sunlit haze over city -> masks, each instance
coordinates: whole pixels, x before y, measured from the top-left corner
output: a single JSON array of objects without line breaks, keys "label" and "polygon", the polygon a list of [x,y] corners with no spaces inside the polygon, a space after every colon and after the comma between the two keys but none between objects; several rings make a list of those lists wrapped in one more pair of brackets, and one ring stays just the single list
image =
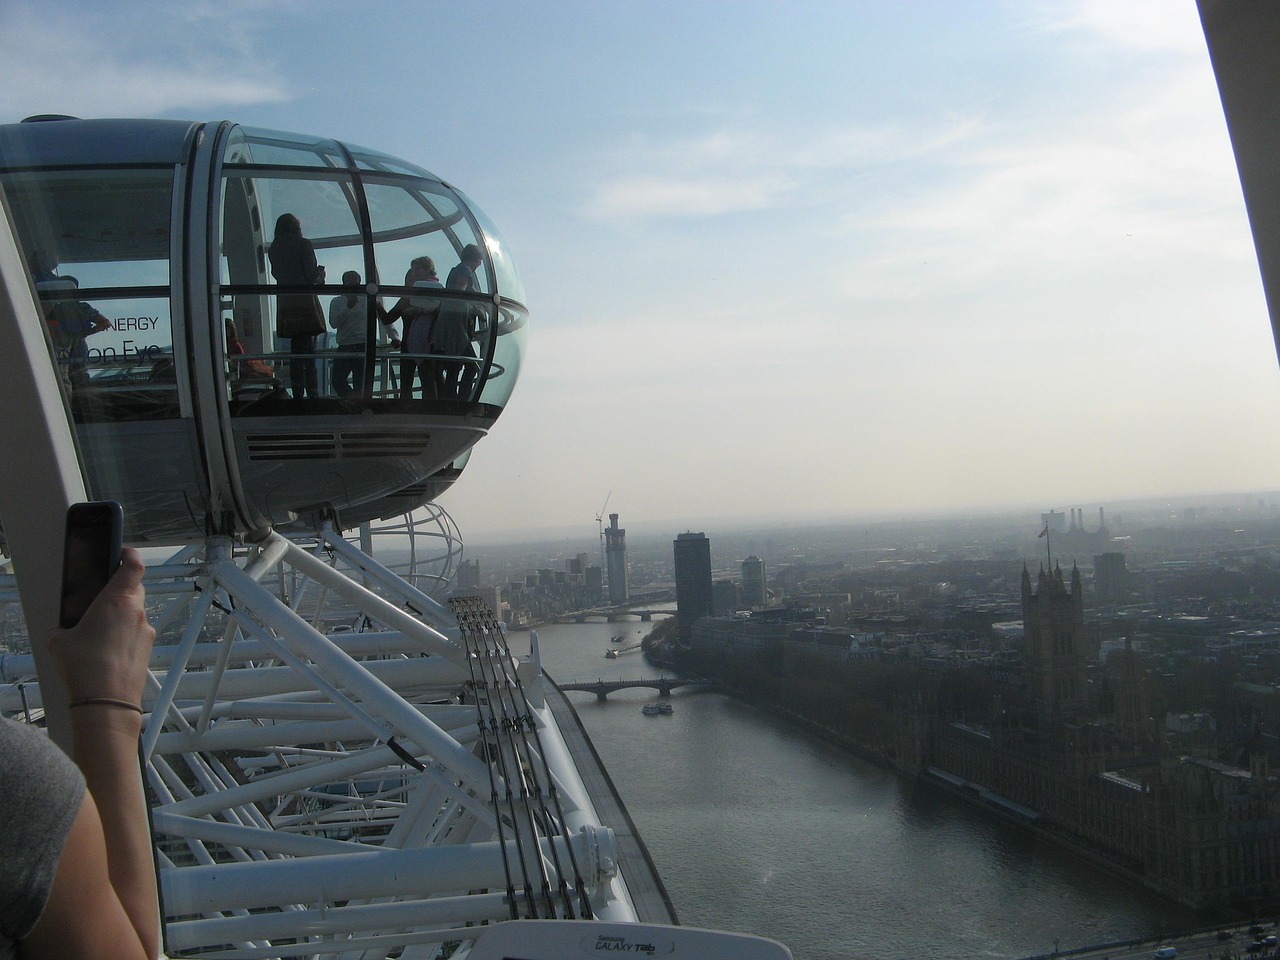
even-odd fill
[{"label": "sunlit haze over city", "polygon": [[1042,2],[809,2],[787,6],[755,2],[339,2],[43,3],[8,0],[0,8],[0,123],[38,114],[213,119],[334,137],[416,161],[466,193],[498,226],[522,271],[532,317],[526,363],[512,402],[441,502],[470,541],[557,529],[592,536],[603,504],[632,531],[662,533],[758,518],[889,517],[982,510],[1091,508],[1116,500],[1272,490],[1280,484],[1280,377],[1240,187],[1196,7],[1190,0]]}]

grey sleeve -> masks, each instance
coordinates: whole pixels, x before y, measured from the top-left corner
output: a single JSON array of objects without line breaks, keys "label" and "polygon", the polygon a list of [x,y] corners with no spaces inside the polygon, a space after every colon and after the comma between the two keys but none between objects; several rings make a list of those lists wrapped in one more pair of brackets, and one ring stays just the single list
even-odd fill
[{"label": "grey sleeve", "polygon": [[0,957],[11,943],[26,936],[39,918],[48,899],[58,861],[71,826],[82,804],[85,788],[83,777],[73,761],[48,739],[44,731],[0,717],[0,821],[6,825],[0,832]]}]

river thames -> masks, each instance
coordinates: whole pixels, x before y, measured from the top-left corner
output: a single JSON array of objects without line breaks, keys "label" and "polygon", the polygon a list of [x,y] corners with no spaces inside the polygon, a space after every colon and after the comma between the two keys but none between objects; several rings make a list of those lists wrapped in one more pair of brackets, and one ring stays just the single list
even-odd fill
[{"label": "river thames", "polygon": [[[1013,827],[834,747],[749,705],[716,693],[675,691],[669,699],[675,711],[669,716],[642,716],[642,706],[659,698],[649,689],[615,692],[602,704],[588,692],[569,695],[649,849],[683,924],[737,930],[776,938],[789,946],[797,960],[852,958],[1012,958],[1129,938],[1156,937],[1196,925],[1193,915]],[[558,682],[658,676],[637,651],[607,660],[608,646],[637,642],[652,625],[636,621],[543,626],[537,630],[544,668]],[[528,633],[511,633],[513,651],[527,651]]]}]

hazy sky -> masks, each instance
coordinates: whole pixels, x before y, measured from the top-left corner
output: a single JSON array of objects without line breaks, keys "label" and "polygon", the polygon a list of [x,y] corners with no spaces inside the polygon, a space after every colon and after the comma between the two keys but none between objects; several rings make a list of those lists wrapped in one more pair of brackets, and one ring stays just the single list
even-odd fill
[{"label": "hazy sky", "polygon": [[630,530],[696,530],[751,516],[899,514],[1021,505],[1063,510],[1118,498],[1280,487],[1280,380],[1240,190],[1195,6],[1190,0],[771,2],[317,2],[53,3],[0,2],[0,122],[40,113],[221,119],[335,137],[410,158],[464,190],[498,224],[521,266],[533,315],[526,366],[510,406],[442,502],[468,537],[574,524],[590,535],[605,497]]}]

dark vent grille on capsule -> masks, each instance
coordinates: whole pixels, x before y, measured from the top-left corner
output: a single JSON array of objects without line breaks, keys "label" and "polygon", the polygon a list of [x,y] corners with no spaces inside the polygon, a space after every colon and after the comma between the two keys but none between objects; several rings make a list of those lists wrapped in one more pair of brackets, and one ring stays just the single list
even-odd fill
[{"label": "dark vent grille on capsule", "polygon": [[389,431],[376,433],[360,432],[345,433],[315,432],[296,434],[257,434],[246,437],[251,461],[282,460],[333,460],[378,457],[416,457],[424,453],[431,434],[419,431]]}]

